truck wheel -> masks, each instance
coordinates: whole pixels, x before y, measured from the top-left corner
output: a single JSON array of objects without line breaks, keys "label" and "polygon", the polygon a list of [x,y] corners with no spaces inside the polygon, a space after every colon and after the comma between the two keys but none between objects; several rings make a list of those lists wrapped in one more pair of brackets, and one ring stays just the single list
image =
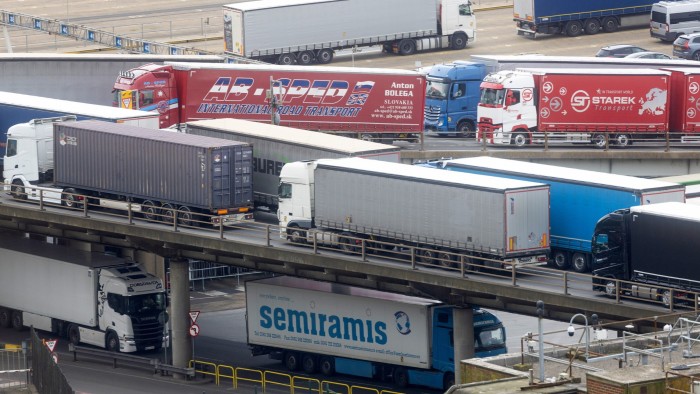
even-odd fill
[{"label": "truck wheel", "polygon": [[614,17],[605,17],[602,21],[602,28],[604,32],[608,33],[615,32],[618,28],[619,27],[617,19]]},{"label": "truck wheel", "polygon": [[356,254],[358,251],[357,240],[353,238],[349,238],[353,236],[348,233],[342,233],[339,239],[339,246],[340,250],[347,254]]},{"label": "truck wheel", "polygon": [[604,149],[606,146],[606,142],[607,142],[605,134],[597,133],[599,134],[594,134],[591,140],[591,141],[597,148]]},{"label": "truck wheel", "polygon": [[364,141],[370,142],[374,142],[374,135],[370,133],[361,133],[360,135],[360,139]]},{"label": "truck wheel", "polygon": [[178,210],[178,214],[177,216],[179,225],[190,227],[198,227],[199,223],[195,220],[195,216],[192,212],[190,208],[186,206],[180,206]]},{"label": "truck wheel", "polygon": [[467,44],[468,38],[464,33],[459,32],[452,35],[451,46],[453,50],[460,50],[465,48]]},{"label": "truck wheel", "polygon": [[322,49],[317,52],[316,56],[316,60],[318,64],[326,64],[330,63],[333,59],[334,55],[334,53],[332,49],[326,48],[327,49]]},{"label": "truck wheel", "polygon": [[62,205],[68,208],[81,209],[83,205],[79,203],[79,198],[77,195],[77,191],[73,188],[68,188],[63,190],[61,201]]},{"label": "truck wheel", "polygon": [[416,44],[414,40],[412,39],[403,39],[398,43],[399,54],[403,56],[410,55],[414,54],[416,51]]},{"label": "truck wheel", "polygon": [[303,230],[297,227],[293,227],[288,230],[288,235],[287,239],[291,242],[294,243],[305,244],[306,242],[306,231]]},{"label": "truck wheel", "polygon": [[22,331],[24,327],[23,323],[23,319],[22,312],[20,311],[14,310],[16,311],[13,311],[11,316],[12,318],[12,326],[15,330],[20,331]]},{"label": "truck wheel", "polygon": [[584,25],[584,30],[586,34],[591,35],[597,34],[600,30],[601,29],[601,25],[600,21],[596,18],[593,18],[585,20]]},{"label": "truck wheel", "polygon": [[300,365],[299,354],[295,352],[286,352],[284,356],[284,361],[285,365],[288,370],[293,372],[298,370]]},{"label": "truck wheel", "polygon": [[565,24],[565,26],[564,30],[567,36],[571,37],[575,37],[581,35],[583,31],[583,25],[578,21],[570,21]]},{"label": "truck wheel", "polygon": [[572,265],[575,272],[579,273],[583,273],[588,272],[588,260],[584,254],[580,253],[575,253],[572,258]]},{"label": "truck wheel", "polygon": [[11,196],[15,199],[21,200],[25,200],[27,199],[27,195],[23,186],[21,180],[16,180],[12,182],[11,191]]},{"label": "truck wheel", "polygon": [[3,328],[9,328],[11,325],[12,320],[11,317],[11,311],[8,309],[4,308],[0,308],[0,327]]},{"label": "truck wheel", "polygon": [[620,134],[616,135],[615,140],[616,145],[620,147],[620,148],[624,148],[628,147],[632,145],[632,140],[630,135],[624,134]]},{"label": "truck wheel", "polygon": [[118,337],[116,333],[112,331],[109,331],[106,336],[105,347],[105,349],[111,352],[119,352],[120,348],[119,341]]},{"label": "truck wheel", "polygon": [[314,55],[312,51],[301,51],[297,56],[297,63],[301,65],[309,65],[313,63],[315,59],[314,60]]},{"label": "truck wheel", "polygon": [[293,53],[284,53],[280,55],[279,56],[277,62],[278,64],[283,65],[292,65],[296,63],[296,59]]},{"label": "truck wheel", "polygon": [[523,147],[529,144],[529,139],[527,133],[519,132],[515,134],[514,134],[512,138],[512,144],[517,147]]},{"label": "truck wheel", "polygon": [[446,251],[439,251],[437,254],[437,258],[438,264],[444,268],[456,268],[455,260],[456,256]]},{"label": "truck wheel", "polygon": [[142,203],[142,214],[145,219],[149,221],[155,221],[158,219],[160,211],[159,211],[157,203],[147,200]]},{"label": "truck wheel", "polygon": [[446,391],[450,388],[455,384],[455,377],[453,373],[449,372],[448,372],[444,374],[443,383],[443,389]]},{"label": "truck wheel", "polygon": [[334,361],[335,360],[331,357],[325,356],[326,357],[321,357],[319,364],[319,368],[321,373],[325,376],[333,376],[335,372]]},{"label": "truck wheel", "polygon": [[428,248],[424,249],[420,249],[416,250],[416,255],[418,262],[427,265],[436,265],[438,262],[436,258],[437,254],[436,250]]},{"label": "truck wheel", "polygon": [[557,269],[564,270],[568,269],[570,262],[569,262],[567,253],[564,251],[558,250],[553,252],[552,260],[554,265]]},{"label": "truck wheel", "polygon": [[457,136],[460,137],[474,138],[475,136],[475,128],[473,124],[470,122],[464,121],[459,123],[457,127],[457,132],[458,130]]},{"label": "truck wheel", "polygon": [[404,368],[400,367],[396,367],[394,370],[393,374],[393,378],[394,382],[398,387],[402,388],[406,388],[409,384],[409,380],[407,372]]},{"label": "truck wheel", "polygon": [[70,343],[74,345],[79,345],[80,343],[80,334],[79,327],[75,324],[70,324],[67,331],[67,337]]},{"label": "truck wheel", "polygon": [[161,221],[168,224],[172,224],[177,213],[174,206],[172,204],[166,203],[161,206],[161,218],[160,216]]},{"label": "truck wheel", "polygon": [[304,354],[302,358],[302,367],[304,372],[308,374],[313,374],[317,372],[318,368],[317,358],[315,355],[309,354]]},{"label": "truck wheel", "polygon": [[616,296],[616,282],[612,280],[607,280],[605,286],[605,295],[611,298],[615,298]]}]

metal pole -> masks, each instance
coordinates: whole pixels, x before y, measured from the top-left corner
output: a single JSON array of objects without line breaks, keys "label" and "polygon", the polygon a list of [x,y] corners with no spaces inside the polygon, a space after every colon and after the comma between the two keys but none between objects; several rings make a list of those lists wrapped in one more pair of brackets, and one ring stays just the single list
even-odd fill
[{"label": "metal pole", "polygon": [[539,377],[540,383],[544,383],[544,346],[542,324],[542,319],[544,312],[545,305],[543,301],[538,300],[536,304],[536,310],[538,317],[539,353]]}]

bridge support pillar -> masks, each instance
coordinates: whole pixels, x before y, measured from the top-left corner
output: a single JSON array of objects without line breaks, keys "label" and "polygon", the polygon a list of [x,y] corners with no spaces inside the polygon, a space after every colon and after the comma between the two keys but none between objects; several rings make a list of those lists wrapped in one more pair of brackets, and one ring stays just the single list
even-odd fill
[{"label": "bridge support pillar", "polygon": [[[191,324],[191,319],[189,315],[190,309],[189,278],[189,264],[187,259],[176,259],[174,258],[170,260],[170,286],[171,292],[170,319],[172,330],[172,365],[179,368],[187,368],[193,353],[192,344],[192,340],[189,334],[189,328]],[[186,379],[186,375],[182,374],[175,374],[174,377],[180,379]]]},{"label": "bridge support pillar", "polygon": [[473,358],[475,353],[474,343],[473,316],[473,310],[471,307],[463,308],[453,307],[453,326],[454,346],[455,378],[455,384],[462,384],[461,365],[460,361],[464,359]]}]

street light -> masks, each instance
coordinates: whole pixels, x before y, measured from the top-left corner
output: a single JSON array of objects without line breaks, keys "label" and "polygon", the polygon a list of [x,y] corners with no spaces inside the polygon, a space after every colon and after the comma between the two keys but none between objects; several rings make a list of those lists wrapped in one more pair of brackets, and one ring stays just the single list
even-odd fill
[{"label": "street light", "polygon": [[[570,337],[573,337],[575,330],[573,326],[573,322],[575,318],[580,316],[584,318],[585,326],[585,357],[587,361],[589,357],[589,349],[590,339],[588,322],[587,318],[584,314],[578,313],[571,317],[569,328],[568,326],[567,332]],[[591,316],[593,326],[594,325],[598,324],[598,317],[596,313]]]}]

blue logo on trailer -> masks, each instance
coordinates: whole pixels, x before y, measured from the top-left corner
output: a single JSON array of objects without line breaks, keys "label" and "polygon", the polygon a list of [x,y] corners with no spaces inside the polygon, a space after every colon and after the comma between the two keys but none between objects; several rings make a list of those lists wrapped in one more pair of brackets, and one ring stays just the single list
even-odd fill
[{"label": "blue logo on trailer", "polygon": [[402,335],[406,335],[410,334],[411,330],[410,325],[410,318],[404,311],[399,311],[394,314],[398,332],[402,334]]}]

